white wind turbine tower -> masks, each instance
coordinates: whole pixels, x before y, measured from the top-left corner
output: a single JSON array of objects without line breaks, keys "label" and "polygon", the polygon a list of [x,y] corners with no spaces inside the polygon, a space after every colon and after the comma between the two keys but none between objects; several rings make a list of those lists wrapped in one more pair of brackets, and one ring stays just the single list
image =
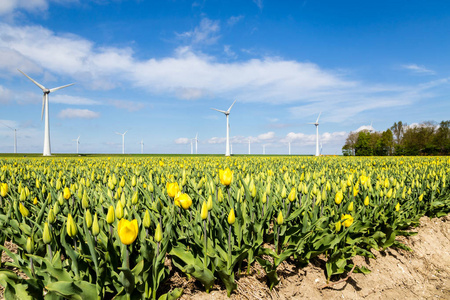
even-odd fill
[{"label": "white wind turbine tower", "polygon": [[1,124],[10,129],[14,131],[14,153],[17,153],[17,137],[16,132],[17,134],[17,129],[15,128],[13,128],[5,124],[1,123]]},{"label": "white wind turbine tower", "polygon": [[318,124],[319,120],[320,117],[321,113],[322,112],[320,112],[318,117],[315,123],[309,123],[307,124],[312,124],[316,126],[316,149],[315,156],[319,156],[320,155],[319,148],[319,133],[318,129],[319,123]]},{"label": "white wind turbine tower", "polygon": [[261,146],[263,146],[263,155],[265,155],[265,149],[266,145],[265,144]]},{"label": "white wind turbine tower", "polygon": [[78,136],[78,138],[71,141],[76,141],[77,147],[77,155],[79,152],[79,147],[80,141],[79,143],[80,136]]},{"label": "white wind turbine tower", "polygon": [[142,139],[140,143],[141,147],[141,154],[143,154],[144,147],[144,143]]},{"label": "white wind turbine tower", "polygon": [[195,139],[194,138],[195,142],[195,154],[198,154],[198,134],[197,132]]},{"label": "white wind turbine tower", "polygon": [[230,147],[229,134],[230,128],[229,123],[229,119],[230,111],[234,104],[235,104],[236,100],[232,104],[227,111],[219,110],[214,108],[210,108],[212,109],[222,113],[225,114],[227,123],[227,128],[226,145],[226,151],[225,156],[230,156]]},{"label": "white wind turbine tower", "polygon": [[124,154],[124,140],[125,134],[126,134],[128,130],[126,131],[122,134],[123,133],[115,132],[115,133],[119,135],[122,135],[122,154]]},{"label": "white wind turbine tower", "polygon": [[291,155],[291,143],[289,140],[288,145],[289,151],[289,155]]},{"label": "white wind turbine tower", "polygon": [[43,92],[43,100],[42,107],[41,120],[43,119],[44,111],[44,107],[45,109],[45,130],[44,139],[43,156],[51,156],[50,138],[49,115],[49,93],[53,92],[60,89],[73,85],[74,83],[54,88],[50,89],[45,88],[45,87],[37,82],[20,70],[17,70],[20,72],[40,88]]},{"label": "white wind turbine tower", "polygon": [[191,139],[190,142],[191,152],[191,156],[193,153],[193,139]]},{"label": "white wind turbine tower", "polygon": [[251,152],[251,140],[249,137],[248,146],[248,153],[250,156]]}]

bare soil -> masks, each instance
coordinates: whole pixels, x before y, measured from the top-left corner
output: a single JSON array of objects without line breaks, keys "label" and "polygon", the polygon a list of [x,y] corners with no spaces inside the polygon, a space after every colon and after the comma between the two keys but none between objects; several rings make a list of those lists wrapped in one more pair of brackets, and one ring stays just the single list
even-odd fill
[{"label": "bare soil", "polygon": [[[413,230],[419,233],[414,236],[397,238],[403,243],[412,249],[412,252],[391,248],[381,252],[373,250],[376,259],[371,259],[356,257],[352,260],[356,265],[368,267],[372,272],[367,275],[352,273],[347,280],[328,287],[322,288],[327,284],[324,268],[324,261],[320,258],[316,259],[306,267],[298,268],[291,262],[285,262],[279,267],[278,272],[281,281],[271,292],[268,287],[263,269],[256,264],[251,270],[250,275],[236,273],[237,289],[228,299],[224,286],[216,285],[209,294],[205,293],[201,285],[192,278],[188,281],[185,276],[175,273],[166,284],[167,289],[178,287],[185,289],[181,300],[195,299],[196,300],[245,299],[249,300],[258,299],[392,299],[450,299],[450,216],[445,217],[430,219],[426,217],[420,218],[421,225]],[[8,257],[3,254],[2,262],[7,261]],[[14,250],[14,244],[6,244]],[[349,274],[344,274],[343,279]]]}]

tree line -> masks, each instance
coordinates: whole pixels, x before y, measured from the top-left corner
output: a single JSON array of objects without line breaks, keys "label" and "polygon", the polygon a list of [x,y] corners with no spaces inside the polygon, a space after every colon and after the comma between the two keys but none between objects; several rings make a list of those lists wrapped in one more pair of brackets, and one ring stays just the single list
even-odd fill
[{"label": "tree line", "polygon": [[422,155],[450,155],[450,121],[443,121],[439,123],[427,121],[417,125],[409,126],[401,121],[393,123],[395,124],[383,132],[378,132],[367,130],[363,130],[356,132],[350,132],[342,149],[343,155],[370,156],[403,155],[407,156]]}]

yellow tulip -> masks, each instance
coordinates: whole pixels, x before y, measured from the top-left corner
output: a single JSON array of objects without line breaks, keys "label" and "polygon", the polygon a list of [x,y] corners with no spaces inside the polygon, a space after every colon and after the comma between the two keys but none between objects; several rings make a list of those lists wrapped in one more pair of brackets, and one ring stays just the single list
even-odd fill
[{"label": "yellow tulip", "polygon": [[173,182],[175,183],[168,183],[166,186],[167,192],[169,196],[169,197],[174,198],[176,198],[175,197],[179,191],[180,191],[179,186],[177,182]]},{"label": "yellow tulip", "polygon": [[335,198],[335,203],[339,205],[342,202],[343,198],[343,194],[341,190],[340,190],[336,193]]},{"label": "yellow tulip", "polygon": [[155,235],[154,237],[155,241],[159,243],[162,240],[163,234],[160,224],[159,222],[155,231]]},{"label": "yellow tulip", "polygon": [[22,216],[24,217],[28,217],[30,213],[28,209],[20,202],[19,205],[19,210]]},{"label": "yellow tulip", "polygon": [[99,226],[97,213],[95,213],[92,225],[92,233],[95,237],[96,236],[100,233],[100,228]]},{"label": "yellow tulip", "polygon": [[108,210],[106,218],[106,220],[108,224],[112,224],[115,220],[115,216],[114,207],[111,205]]},{"label": "yellow tulip", "polygon": [[186,210],[192,205],[192,200],[188,194],[184,193],[178,197],[178,200],[182,208]]},{"label": "yellow tulip", "polygon": [[235,216],[234,209],[232,208],[229,213],[227,221],[228,221],[229,225],[233,225],[235,221]]},{"label": "yellow tulip", "polygon": [[35,206],[38,202],[38,200],[36,196],[33,201],[33,203]]},{"label": "yellow tulip", "polygon": [[226,185],[224,186],[228,186],[231,184],[233,176],[233,172],[228,168],[224,169],[226,170],[219,170],[219,177],[221,184]]},{"label": "yellow tulip", "polygon": [[348,209],[349,212],[353,211],[354,207],[353,201],[349,204]]},{"label": "yellow tulip", "polygon": [[292,188],[288,196],[289,201],[293,202],[296,198],[296,188]]},{"label": "yellow tulip", "polygon": [[72,237],[76,236],[77,232],[77,226],[72,217],[71,214],[68,214],[66,228],[67,226],[67,232],[70,237]]},{"label": "yellow tulip", "polygon": [[352,216],[348,214],[344,214],[346,215],[342,215],[341,219],[342,223],[345,227],[350,227],[352,224],[354,220]]},{"label": "yellow tulip", "polygon": [[208,208],[206,202],[203,202],[201,210],[201,215],[200,213],[202,220],[206,220],[206,219],[208,215]]},{"label": "yellow tulip", "polygon": [[124,211],[123,206],[121,201],[118,201],[115,209],[115,215],[118,220],[122,219],[124,215]]},{"label": "yellow tulip", "polygon": [[32,253],[34,246],[33,239],[30,237],[28,237],[26,243],[26,249],[25,247],[26,252],[30,254],[31,253]]},{"label": "yellow tulip", "polygon": [[143,225],[145,228],[149,228],[151,224],[151,220],[150,215],[148,210],[146,210],[144,214],[143,221]]},{"label": "yellow tulip", "polygon": [[369,198],[367,195],[364,200],[364,205],[367,206],[369,205]]},{"label": "yellow tulip", "polygon": [[92,225],[93,221],[92,216],[89,210],[86,210],[85,215],[85,221],[88,229],[90,229]]},{"label": "yellow tulip", "polygon": [[397,203],[396,207],[395,205],[395,210],[398,211],[400,210],[400,203]]},{"label": "yellow tulip", "polygon": [[43,241],[45,244],[49,244],[51,241],[52,240],[48,224],[47,222],[44,223],[43,236]]},{"label": "yellow tulip", "polygon": [[118,227],[118,234],[120,239],[123,244],[128,245],[132,244],[136,239],[138,235],[139,227],[138,229],[138,224],[136,219],[129,221],[125,219],[121,219],[119,222]]},{"label": "yellow tulip", "polygon": [[69,188],[67,187],[65,187],[63,191],[63,195],[64,199],[68,200],[71,196],[71,193]]},{"label": "yellow tulip", "polygon": [[335,228],[336,232],[339,232],[341,229],[341,222],[339,221],[335,223]]},{"label": "yellow tulip", "polygon": [[422,195],[421,193],[418,199],[420,200],[418,201],[422,201],[424,196],[423,192]]},{"label": "yellow tulip", "polygon": [[7,195],[8,191],[8,187],[7,183],[2,183],[0,186],[0,196],[5,197]]},{"label": "yellow tulip", "polygon": [[50,208],[47,218],[47,219],[50,224],[53,224],[54,223],[56,219],[55,214],[53,210],[53,208]]},{"label": "yellow tulip", "polygon": [[207,203],[207,207],[208,211],[212,210],[213,206],[213,202],[211,194],[208,198]]},{"label": "yellow tulip", "polygon": [[284,221],[284,219],[281,211],[280,211],[277,217],[277,223],[278,225],[282,225]]}]

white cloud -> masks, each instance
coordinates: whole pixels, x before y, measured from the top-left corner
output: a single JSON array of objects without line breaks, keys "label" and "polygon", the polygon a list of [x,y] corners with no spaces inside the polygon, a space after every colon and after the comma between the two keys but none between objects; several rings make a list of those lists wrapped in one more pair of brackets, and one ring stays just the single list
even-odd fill
[{"label": "white cloud", "polygon": [[274,138],[275,137],[275,133],[273,132],[269,132],[265,133],[258,135],[257,139],[262,141],[266,141]]},{"label": "white cloud", "polygon": [[229,26],[233,26],[238,23],[238,22],[244,18],[243,14],[238,16],[231,16],[227,21],[227,25]]},{"label": "white cloud", "polygon": [[428,69],[423,66],[419,66],[416,64],[409,64],[407,65],[402,65],[402,68],[406,69],[418,74],[430,75],[434,75],[435,73],[435,71]]},{"label": "white cloud", "polygon": [[52,95],[50,101],[53,103],[57,103],[71,105],[97,105],[102,104],[98,101],[82,97],[66,95],[55,94],[57,95]]},{"label": "white cloud", "polygon": [[367,131],[374,131],[376,130],[372,127],[374,126],[368,125],[364,125],[360,126],[357,130],[356,128],[355,132],[359,132],[364,130]]},{"label": "white cloud", "polygon": [[263,0],[253,0],[253,2],[257,5],[260,10],[262,10],[263,6]]},{"label": "white cloud", "polygon": [[188,144],[192,141],[188,138],[179,138],[175,140],[175,143],[178,144]]},{"label": "white cloud", "polygon": [[23,9],[29,11],[43,11],[47,9],[48,7],[48,1],[46,0],[1,0],[0,3],[0,15],[4,15],[12,13],[17,10]]},{"label": "white cloud", "polygon": [[214,44],[220,37],[218,33],[220,29],[219,22],[211,20],[207,18],[203,18],[200,23],[194,30],[185,32],[177,35],[179,37],[188,39],[193,44]]},{"label": "white cloud", "polygon": [[140,110],[144,108],[146,104],[134,101],[118,100],[109,100],[108,103],[114,106],[119,109],[126,110],[127,110],[130,112],[132,112]]},{"label": "white cloud", "polygon": [[0,85],[0,103],[5,104],[10,102],[12,98],[13,94],[10,90]]},{"label": "white cloud", "polygon": [[[236,98],[243,102],[255,102],[273,104],[290,104],[291,118],[307,118],[306,122],[314,122],[319,111],[327,111],[327,122],[340,122],[364,111],[399,106],[406,106],[430,96],[430,91],[449,84],[446,78],[415,86],[378,85],[356,81],[337,71],[324,69],[313,63],[287,60],[277,57],[267,57],[234,62],[222,62],[213,57],[194,51],[192,47],[179,47],[173,55],[158,59],[153,58],[145,60],[136,58],[131,48],[98,47],[91,41],[69,34],[57,34],[40,26],[27,26],[19,27],[0,23],[0,49],[21,63],[17,67],[27,69],[34,73],[44,70],[59,77],[64,76],[75,80],[80,87],[94,89],[111,89],[119,86],[138,87],[153,94],[171,96],[189,100],[209,98],[223,99]],[[218,37],[220,28],[218,22],[207,19],[203,19],[199,26],[193,31],[185,33],[192,41],[211,41]],[[0,58],[0,69],[18,76],[22,75],[11,68],[12,64]],[[128,105],[121,102],[111,102],[121,108],[141,109],[144,104]]]},{"label": "white cloud", "polygon": [[78,118],[87,119],[92,119],[97,118],[101,115],[99,113],[86,109],[65,109],[61,111],[60,111],[58,115],[59,118],[66,119]]}]

